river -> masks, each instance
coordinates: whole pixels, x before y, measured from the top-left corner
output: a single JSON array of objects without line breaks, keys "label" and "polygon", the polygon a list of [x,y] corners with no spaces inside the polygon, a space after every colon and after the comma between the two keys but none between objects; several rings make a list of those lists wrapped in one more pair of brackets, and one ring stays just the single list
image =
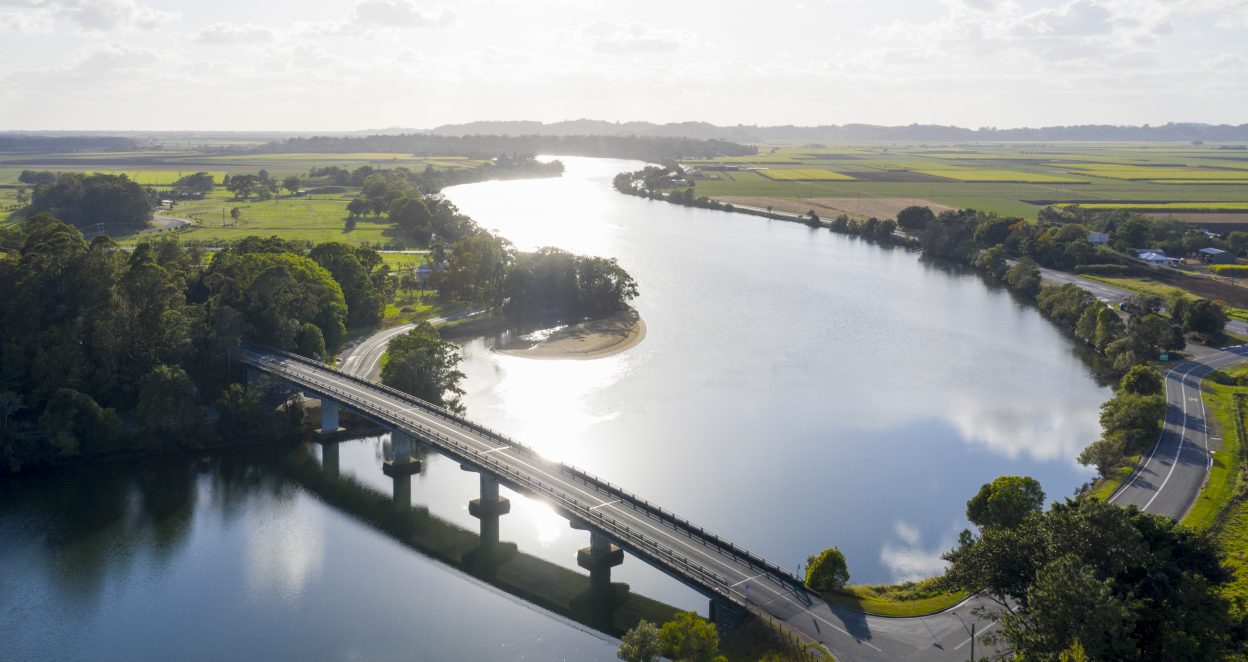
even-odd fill
[{"label": "river", "polygon": [[[1096,381],[1075,345],[1029,307],[970,273],[925,261],[914,254],[787,222],[682,207],[615,194],[610,177],[642,165],[631,161],[567,158],[564,178],[482,183],[449,188],[447,196],[484,226],[497,229],[523,250],[545,245],[618,258],[639,282],[645,341],[618,355],[587,361],[537,360],[495,353],[491,337],[464,343],[468,414],[555,457],[592,471],[795,571],[807,555],[836,544],[846,553],[854,582],[874,583],[918,578],[940,572],[939,556],[965,527],[964,504],[982,484],[1003,473],[1035,476],[1052,499],[1065,497],[1092,475],[1073,459],[1098,433],[1097,409],[1110,392]],[[100,466],[26,476],[0,483],[0,659],[280,658],[613,659],[614,643],[413,550],[283,471],[282,459],[243,452]],[[587,537],[542,505],[511,494],[512,512],[501,519],[501,537],[528,554],[571,569]],[[451,525],[476,530],[466,502],[476,495],[476,476],[431,456],[412,482],[412,504]],[[641,594],[705,612],[705,599],[631,557],[612,576]],[[391,488],[380,467],[384,437],[343,443],[339,471],[384,496]]]}]

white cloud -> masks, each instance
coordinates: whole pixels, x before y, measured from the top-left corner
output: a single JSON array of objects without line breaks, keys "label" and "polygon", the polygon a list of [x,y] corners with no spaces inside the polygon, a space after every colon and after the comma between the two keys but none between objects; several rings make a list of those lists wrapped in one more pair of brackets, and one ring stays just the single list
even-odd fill
[{"label": "white cloud", "polygon": [[391,28],[408,28],[449,27],[455,24],[457,17],[453,11],[445,7],[427,8],[422,7],[412,0],[360,0],[353,9],[352,20],[358,24],[370,24]]},{"label": "white cloud", "polygon": [[276,31],[268,27],[252,24],[215,23],[201,29],[195,36],[195,40],[203,43],[218,44],[250,44],[273,41],[276,36]]},{"label": "white cloud", "polygon": [[680,29],[662,28],[635,22],[620,24],[607,21],[599,21],[584,28],[583,32],[595,51],[612,55],[668,53],[679,50],[694,41],[696,37],[691,31]]},{"label": "white cloud", "polygon": [[51,32],[53,28],[53,16],[47,11],[2,11],[0,15],[0,33],[34,34]]},{"label": "white cloud", "polygon": [[934,547],[926,548],[922,545],[921,534],[917,527],[899,520],[894,526],[896,535],[902,542],[886,542],[881,551],[880,561],[888,569],[894,581],[901,582],[916,581],[942,574],[949,565],[940,556],[946,551],[954,547],[956,539],[956,530],[951,528]]},{"label": "white cloud", "polygon": [[33,13],[39,13],[65,20],[85,30],[105,32],[123,29],[154,29],[162,27],[179,16],[177,12],[169,12],[138,4],[133,0],[2,0],[0,6],[13,6],[23,8]]}]

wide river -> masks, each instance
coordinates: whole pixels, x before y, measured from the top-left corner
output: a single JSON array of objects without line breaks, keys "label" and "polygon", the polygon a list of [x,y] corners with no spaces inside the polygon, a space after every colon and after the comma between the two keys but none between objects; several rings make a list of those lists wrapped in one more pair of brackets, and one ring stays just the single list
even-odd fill
[{"label": "wide river", "polygon": [[[1052,499],[1067,497],[1092,474],[1073,459],[1098,434],[1097,407],[1111,393],[1097,382],[1075,345],[1030,308],[972,274],[924,261],[918,255],[787,222],[681,207],[616,194],[609,186],[613,174],[642,166],[632,161],[567,158],[564,178],[460,185],[445,192],[462,210],[525,250],[547,245],[616,258],[638,280],[646,340],[621,354],[588,361],[536,360],[498,354],[488,337],[464,345],[468,414],[558,459],[581,466],[795,571],[807,555],[836,544],[845,552],[854,582],[876,583],[925,577],[941,571],[940,555],[966,526],[964,505],[981,484],[1005,473],[1036,476]],[[0,659],[211,659],[232,658],[613,659],[614,643],[423,555],[280,470],[280,458],[241,452],[51,472],[0,482]],[[501,537],[524,553],[570,568],[587,539],[544,505],[509,493],[514,507],[501,521]],[[466,511],[478,482],[450,461],[430,456],[412,483],[412,503],[446,522],[475,532],[478,523]],[[639,594],[705,612],[705,599],[631,557],[612,576]],[[392,483],[380,471],[384,437],[343,443],[339,471],[385,496]]]}]

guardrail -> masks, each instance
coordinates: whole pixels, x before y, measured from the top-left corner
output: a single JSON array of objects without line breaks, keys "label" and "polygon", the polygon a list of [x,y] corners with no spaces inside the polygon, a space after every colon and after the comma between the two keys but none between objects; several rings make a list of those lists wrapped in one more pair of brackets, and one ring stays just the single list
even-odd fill
[{"label": "guardrail", "polygon": [[741,606],[746,606],[725,579],[707,568],[612,517],[593,509],[591,504],[551,484],[531,476],[500,462],[490,455],[421,424],[415,420],[398,414],[327,382],[313,378],[303,373],[276,365],[261,362],[257,367],[274,373],[300,386],[314,389],[399,428],[408,427],[416,428],[421,436],[440,446],[452,456],[490,470],[507,482],[531,493],[550,497],[580,520],[593,524],[619,541],[634,549],[640,556],[648,556],[657,562],[664,564],[690,581]]},{"label": "guardrail", "polygon": [[714,548],[739,562],[743,561],[800,591],[806,591],[804,581],[794,573],[684,519],[622,488],[573,466],[547,460],[530,447],[490,428],[457,415],[444,408],[383,384],[350,374],[294,353],[268,348],[256,348],[252,353],[277,355],[385,393],[455,426],[484,435],[493,441],[507,445],[559,472],[623,501],[654,518],[684,532],[692,539],[699,538],[703,545]]}]

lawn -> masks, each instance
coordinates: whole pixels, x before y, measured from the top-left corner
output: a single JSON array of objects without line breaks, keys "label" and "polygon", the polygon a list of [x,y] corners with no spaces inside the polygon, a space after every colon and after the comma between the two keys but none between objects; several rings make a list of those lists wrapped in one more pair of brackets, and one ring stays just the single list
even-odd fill
[{"label": "lawn", "polygon": [[[301,197],[297,198],[281,197],[266,201],[233,199],[225,190],[218,190],[203,200],[183,202],[164,215],[192,220],[193,225],[176,231],[183,240],[228,241],[252,235],[275,236],[285,239],[315,243],[339,241],[353,245],[394,246],[397,241],[410,249],[416,243],[386,219],[369,216],[359,220],[353,230],[346,230],[347,205],[352,194]],[[238,222],[233,222],[230,212],[235,207],[241,212]],[[137,238],[132,236],[120,238],[123,243],[131,243]]]},{"label": "lawn", "polygon": [[891,585],[848,585],[838,591],[827,592],[822,595],[827,601],[849,609],[873,615],[899,617],[908,617],[928,615],[949,609],[967,598],[968,594],[964,592],[947,593],[937,587],[937,577],[920,581]]}]

